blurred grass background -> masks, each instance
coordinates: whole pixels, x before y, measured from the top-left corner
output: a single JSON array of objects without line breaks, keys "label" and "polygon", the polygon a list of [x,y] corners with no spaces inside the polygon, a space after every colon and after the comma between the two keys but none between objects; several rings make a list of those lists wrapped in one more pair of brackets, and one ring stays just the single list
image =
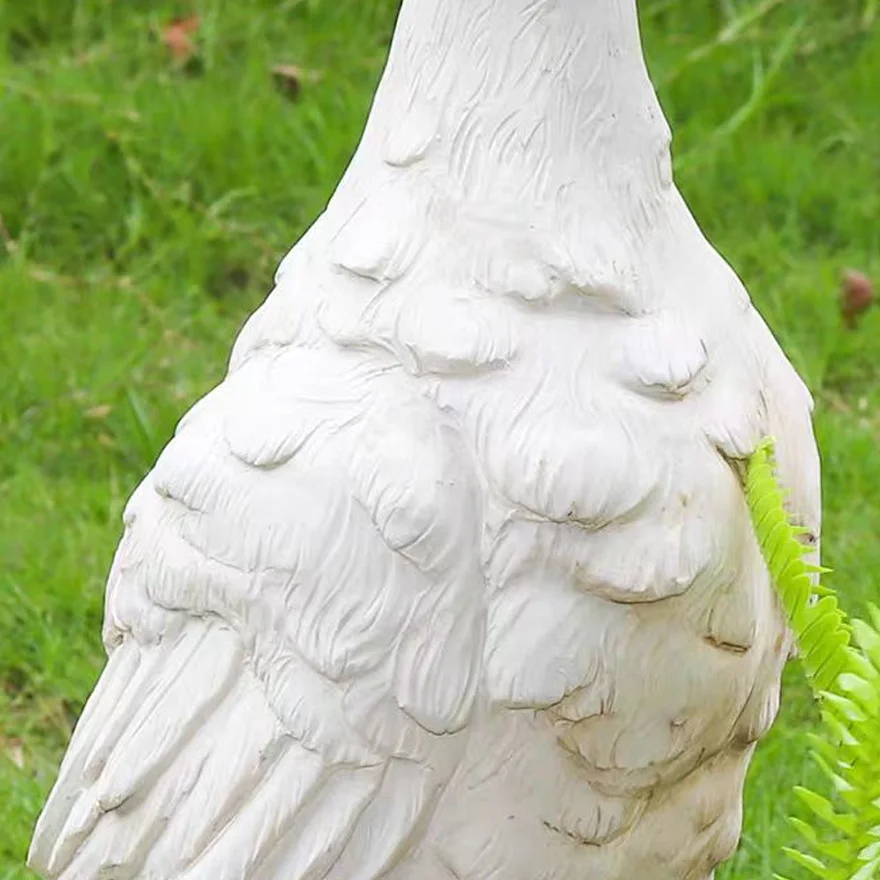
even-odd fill
[{"label": "blurred grass background", "polygon": [[[222,377],[235,331],[268,292],[275,263],[322,208],[357,142],[392,30],[397,0],[201,0],[141,3],[116,0],[0,2],[0,679],[0,880],[32,877],[21,865],[30,832],[75,719],[101,667],[100,631],[103,582],[120,529],[121,507],[189,405]],[[880,314],[869,312],[856,330],[843,329],[837,301],[840,271],[849,266],[876,273],[880,264],[880,27],[874,26],[878,0],[706,0],[641,0],[642,23],[649,64],[674,132],[677,181],[710,238],[735,267],[817,397],[816,423],[824,460],[826,561],[850,611],[880,595]],[[809,772],[800,733],[815,720],[805,690],[791,669],[781,718],[753,762],[741,850],[719,879],[770,878],[781,844],[792,839],[785,821],[791,783]],[[191,18],[193,51],[177,62],[168,44],[170,21]],[[296,100],[270,74],[277,63],[306,69]]]}]

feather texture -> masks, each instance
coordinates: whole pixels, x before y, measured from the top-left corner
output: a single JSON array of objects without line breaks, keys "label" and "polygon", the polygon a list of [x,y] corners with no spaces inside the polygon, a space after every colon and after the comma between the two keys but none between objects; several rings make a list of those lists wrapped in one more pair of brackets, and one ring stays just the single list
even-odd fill
[{"label": "feather texture", "polygon": [[237,338],[226,380],[193,408],[131,501],[107,589],[105,639],[111,659],[82,717],[34,837],[29,862],[45,876],[65,880],[536,880],[707,880],[739,836],[742,783],[754,745],[772,723],[790,640],[751,529],[738,464],[771,432],[795,517],[819,538],[818,468],[808,395],[730,269],[704,239],[670,180],[669,132],[643,67],[633,0],[536,2],[532,0],[405,0],[384,79],[358,152],[326,211],[280,265],[275,289]]}]

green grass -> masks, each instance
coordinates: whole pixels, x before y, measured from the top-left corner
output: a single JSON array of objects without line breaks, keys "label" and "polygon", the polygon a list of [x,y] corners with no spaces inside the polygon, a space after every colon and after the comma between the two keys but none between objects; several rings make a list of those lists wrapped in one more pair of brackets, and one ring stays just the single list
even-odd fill
[{"label": "green grass", "polygon": [[[392,0],[271,0],[123,3],[116,0],[31,0],[0,5],[0,600],[0,880],[31,877],[21,866],[32,826],[74,720],[101,667],[100,628],[103,582],[118,535],[122,505],[188,406],[221,378],[235,331],[268,290],[276,260],[319,212],[352,153],[378,78],[397,6]],[[643,0],[643,25],[651,69],[674,130],[678,181],[706,232],[743,276],[754,298],[817,395],[816,423],[824,458],[826,559],[848,610],[857,611],[880,590],[880,314],[870,314],[855,333],[842,330],[835,300],[840,269],[850,265],[880,275],[880,27],[868,27],[877,0],[712,0]],[[807,691],[791,669],[781,718],[758,752],[749,781],[744,842],[735,860],[718,875],[725,880],[769,877],[782,843],[794,839],[785,822],[790,785],[808,771],[800,733],[815,720]],[[201,15],[199,68],[176,69],[156,34],[171,17],[195,12]],[[269,68],[283,61],[321,72],[294,103],[274,88]]]}]

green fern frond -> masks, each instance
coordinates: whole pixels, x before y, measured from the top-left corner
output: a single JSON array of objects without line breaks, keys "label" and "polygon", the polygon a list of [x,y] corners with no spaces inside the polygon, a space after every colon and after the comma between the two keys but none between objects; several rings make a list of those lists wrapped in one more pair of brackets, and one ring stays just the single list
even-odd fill
[{"label": "green fern frond", "polygon": [[799,786],[794,791],[808,812],[808,818],[791,819],[806,844],[804,851],[785,849],[787,856],[810,874],[829,880],[875,880],[880,877],[880,609],[870,606],[871,621],[847,620],[834,592],[818,583],[818,576],[829,570],[808,564],[803,556],[811,550],[797,539],[804,531],[792,525],[784,505],[784,491],[774,475],[773,439],[765,439],[749,459],[745,484],[746,498],[759,546],[800,649],[800,660],[824,721],[821,734],[808,734],[813,756],[829,783],[829,797]]}]

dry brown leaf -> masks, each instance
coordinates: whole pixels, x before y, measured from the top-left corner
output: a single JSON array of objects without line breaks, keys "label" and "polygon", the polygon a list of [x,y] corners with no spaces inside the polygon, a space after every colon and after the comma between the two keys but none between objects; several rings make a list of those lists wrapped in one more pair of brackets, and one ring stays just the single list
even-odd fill
[{"label": "dry brown leaf", "polygon": [[874,287],[870,278],[865,274],[855,270],[846,270],[842,276],[840,300],[840,308],[846,326],[851,329],[855,328],[859,317],[871,306],[875,298]]},{"label": "dry brown leaf", "polygon": [[196,15],[174,19],[162,28],[161,33],[162,42],[168,47],[175,60],[180,63],[185,63],[195,55],[196,48],[193,36],[198,30],[200,26],[200,18]]},{"label": "dry brown leaf", "polygon": [[320,79],[320,75],[317,71],[308,70],[292,64],[276,64],[270,69],[277,88],[292,100],[298,99],[303,83],[314,83]]},{"label": "dry brown leaf", "polygon": [[24,769],[25,765],[25,756],[22,743],[16,739],[0,739],[0,751],[19,769]]},{"label": "dry brown leaf", "polygon": [[109,404],[100,404],[87,409],[83,414],[88,418],[98,420],[104,419],[109,415],[112,410],[112,406]]}]

